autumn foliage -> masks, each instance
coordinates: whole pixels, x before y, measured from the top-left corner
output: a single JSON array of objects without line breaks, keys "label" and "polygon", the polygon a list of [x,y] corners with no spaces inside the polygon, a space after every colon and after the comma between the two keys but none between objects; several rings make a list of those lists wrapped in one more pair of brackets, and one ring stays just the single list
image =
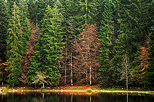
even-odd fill
[{"label": "autumn foliage", "polygon": [[146,69],[149,65],[148,59],[150,59],[148,51],[149,51],[149,42],[148,44],[149,40],[144,46],[140,46],[140,50],[141,50],[138,57],[137,62],[138,60],[138,64],[132,72],[133,72],[132,76],[132,80],[136,85],[137,86],[142,87],[140,86],[144,86],[144,83],[146,82],[144,82],[146,78],[146,73],[147,69]]},{"label": "autumn foliage", "polygon": [[89,83],[90,81],[90,85],[97,82],[98,68],[98,53],[99,45],[97,31],[97,26],[95,25],[87,25],[89,26],[85,26],[84,31],[80,33],[80,37],[76,38],[75,37],[73,49],[76,54],[77,55],[73,57],[74,61],[73,59],[74,76],[76,80],[76,82],[81,84],[82,83]]}]

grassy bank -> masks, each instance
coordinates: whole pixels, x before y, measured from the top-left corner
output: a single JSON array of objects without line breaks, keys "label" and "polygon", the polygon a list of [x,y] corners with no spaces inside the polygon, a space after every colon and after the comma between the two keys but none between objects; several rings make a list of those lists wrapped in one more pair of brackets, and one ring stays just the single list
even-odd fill
[{"label": "grassy bank", "polygon": [[49,88],[50,87],[43,89],[45,88],[41,89],[42,88],[35,89],[31,89],[27,87],[28,88],[22,87],[17,87],[13,89],[12,88],[8,88],[4,87],[5,88],[0,88],[1,89],[0,94],[13,93],[21,93],[36,92],[49,92],[64,93],[73,93],[71,94],[75,93],[73,94],[78,93],[82,93],[88,95],[100,93],[124,93],[135,94],[133,93],[138,94],[153,94],[154,96],[154,91],[146,90],[131,90],[133,89],[129,90],[115,89],[101,89],[97,87],[88,87],[84,86],[86,87],[76,86],[78,87],[72,86],[74,87],[65,87]]}]

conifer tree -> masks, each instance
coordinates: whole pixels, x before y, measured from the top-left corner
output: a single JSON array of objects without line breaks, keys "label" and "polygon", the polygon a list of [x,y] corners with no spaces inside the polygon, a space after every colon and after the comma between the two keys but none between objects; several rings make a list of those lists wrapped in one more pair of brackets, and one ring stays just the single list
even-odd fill
[{"label": "conifer tree", "polygon": [[6,50],[6,46],[7,32],[8,20],[7,22],[8,16],[6,6],[6,5],[3,0],[0,0],[0,13],[1,11],[0,20],[0,47],[1,45],[0,50],[0,59],[1,59],[0,63],[7,61],[6,60],[6,54],[5,56]]},{"label": "conifer tree", "polygon": [[[124,67],[122,63],[122,62],[126,64],[123,60],[124,56],[127,56],[126,59],[130,59],[127,62],[131,63],[131,61],[134,60],[134,54],[136,53],[138,44],[137,45],[136,35],[134,34],[133,33],[134,28],[133,28],[137,18],[136,19],[132,13],[134,9],[131,8],[137,7],[130,1],[128,0],[120,0],[122,1],[117,1],[118,8],[117,13],[118,13],[117,22],[119,26],[117,30],[117,37],[115,42],[115,46],[113,48],[113,57],[112,62],[113,66],[111,67],[113,79],[113,82],[116,84],[120,84],[124,83],[125,78],[124,80],[120,80]],[[130,68],[130,65],[132,64],[129,64],[129,67],[126,68]],[[117,79],[114,79],[115,78]]]},{"label": "conifer tree", "polygon": [[62,1],[62,7],[63,13],[62,11],[64,18],[64,24],[63,24],[65,28],[64,27],[65,33],[64,38],[66,43],[65,44],[65,48],[63,52],[63,58],[62,62],[63,62],[61,70],[61,75],[62,75],[60,79],[62,83],[64,80],[64,84],[70,83],[70,81],[72,86],[73,84],[73,68],[72,64],[73,56],[73,48],[72,50],[73,43],[75,36],[78,36],[79,35],[79,31],[78,26],[76,23],[78,21],[75,21],[75,17],[78,12],[77,7],[77,5],[75,1],[69,0],[65,0],[67,1]]},{"label": "conifer tree", "polygon": [[148,53],[149,47],[148,49],[149,45],[148,42],[149,44],[148,40],[147,43],[143,46],[140,47],[141,51],[140,51],[138,56],[137,59],[136,58],[133,62],[134,65],[135,61],[137,63],[135,67],[133,67],[131,77],[132,80],[130,80],[134,83],[131,83],[135,86],[140,87],[144,87],[145,86],[146,74],[147,66],[148,68],[149,64],[147,60],[148,59],[149,59],[148,55],[150,54]]},{"label": "conifer tree", "polygon": [[81,33],[82,29],[82,27],[83,29],[85,25],[86,26],[89,24],[95,24],[96,23],[95,18],[97,18],[97,1],[95,0],[80,0],[76,3],[78,4],[77,7],[79,11],[78,12],[76,16],[75,15],[75,19],[77,22],[78,28]]},{"label": "conifer tree", "polygon": [[100,49],[100,55],[99,53],[100,59],[100,66],[99,70],[100,74],[99,79],[101,87],[102,85],[104,86],[106,86],[104,85],[109,86],[110,83],[111,85],[112,80],[112,76],[110,70],[111,66],[111,62],[110,61],[112,58],[112,51],[113,39],[112,41],[114,32],[113,21],[114,23],[113,19],[113,15],[112,2],[109,1],[111,0],[106,0],[104,6],[104,10],[102,14],[102,18],[101,23],[99,34],[99,39],[101,42],[102,47]]},{"label": "conifer tree", "polygon": [[21,69],[21,58],[23,53],[22,34],[21,26],[20,22],[21,18],[20,15],[20,11],[18,7],[14,1],[14,5],[12,11],[12,16],[13,14],[12,18],[9,19],[8,31],[7,48],[7,58],[8,56],[7,64],[8,64],[6,69],[9,73],[8,78],[8,83],[13,85],[11,86],[14,87],[14,84],[19,84],[19,79],[18,79]]},{"label": "conifer tree", "polygon": [[19,0],[19,5],[18,3],[19,7],[19,8],[21,12],[21,24],[23,27],[24,21],[25,19],[29,17],[28,6],[27,2],[24,0]]},{"label": "conifer tree", "polygon": [[29,0],[28,3],[29,18],[30,20],[36,24],[36,28],[37,26],[41,27],[43,17],[44,17],[45,10],[48,4],[48,3],[52,2],[50,0],[47,2],[44,0]]},{"label": "conifer tree", "polygon": [[[35,58],[32,60],[31,65],[29,69],[29,77],[32,77],[35,75],[32,75],[35,70],[40,71],[45,71],[49,77],[48,78],[47,80],[49,84],[53,86],[58,84],[58,82],[60,75],[59,71],[60,65],[59,60],[61,56],[62,48],[62,38],[61,25],[60,27],[62,20],[61,15],[58,9],[57,10],[57,6],[55,3],[55,8],[52,10],[50,6],[47,7],[46,14],[44,16],[42,26],[42,31],[38,39],[38,43],[36,45],[36,49],[38,49],[39,50],[35,52]],[[28,79],[32,80],[30,78]]]},{"label": "conifer tree", "polygon": [[29,17],[30,20],[36,24],[36,28],[38,25],[38,1],[30,0],[28,1],[28,5]]},{"label": "conifer tree", "polygon": [[2,87],[4,83],[4,78],[6,78],[5,73],[6,75],[5,69],[4,71],[5,67],[5,64],[7,59],[6,58],[6,50],[7,52],[6,47],[7,43],[6,45],[7,34],[8,20],[7,22],[8,17],[8,13],[6,7],[6,2],[5,4],[4,0],[0,0],[0,13],[1,11],[0,18],[0,78],[1,76],[0,81],[2,81]]},{"label": "conifer tree", "polygon": [[19,8],[21,12],[20,15],[21,15],[21,19],[22,33],[22,37],[23,45],[22,45],[24,49],[23,52],[24,50],[24,54],[22,56],[22,61],[21,59],[22,67],[22,71],[21,71],[19,80],[23,83],[26,84],[27,82],[27,76],[28,70],[27,65],[24,64],[27,64],[23,62],[26,62],[23,60],[26,60],[25,57],[27,54],[25,52],[27,48],[28,41],[30,41],[30,39],[31,33],[30,35],[31,31],[30,26],[30,22],[27,17],[28,17],[29,13],[28,15],[28,6],[26,1],[20,0],[19,3]]},{"label": "conifer tree", "polygon": [[[149,54],[150,59],[147,61],[151,64],[147,67],[147,74],[146,78],[147,76],[145,83],[146,83],[146,87],[149,88],[153,88],[154,86],[154,17],[153,15],[152,17],[152,24],[151,29],[150,42],[149,41],[150,47],[149,53],[150,55]],[[151,2],[152,6],[152,14],[154,15],[154,1]]]},{"label": "conifer tree", "polygon": [[28,16],[29,15],[27,2],[22,0],[19,0],[19,5],[18,3],[19,7],[20,11],[21,11],[20,15],[21,17],[21,21],[19,22],[21,22],[23,37],[22,35],[23,39],[23,46],[26,50],[26,45],[29,40],[30,36],[30,30],[31,32],[30,27],[29,25],[31,25],[27,22],[29,21]]}]

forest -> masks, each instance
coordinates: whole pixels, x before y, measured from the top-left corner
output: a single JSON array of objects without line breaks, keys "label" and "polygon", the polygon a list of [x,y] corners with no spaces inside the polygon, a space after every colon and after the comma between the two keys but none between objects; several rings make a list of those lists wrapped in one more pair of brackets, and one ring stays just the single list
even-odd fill
[{"label": "forest", "polygon": [[57,86],[74,85],[98,85],[103,88],[110,87],[138,88],[146,88],[150,89],[154,88],[154,0],[0,0],[0,81],[2,86],[10,85],[11,87],[24,86],[49,86],[53,87]]}]

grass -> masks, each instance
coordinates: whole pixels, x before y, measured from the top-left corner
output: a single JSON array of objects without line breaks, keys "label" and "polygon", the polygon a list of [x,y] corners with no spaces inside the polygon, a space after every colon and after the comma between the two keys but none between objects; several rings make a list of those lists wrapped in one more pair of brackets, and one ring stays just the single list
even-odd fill
[{"label": "grass", "polygon": [[[145,94],[153,94],[154,96],[154,91],[146,90],[148,91],[137,90],[133,89],[135,90],[130,90],[114,89],[101,89],[97,86],[66,86],[64,87],[60,87],[53,89],[43,88],[43,91],[41,88],[37,89],[28,88],[27,86],[27,88],[23,87],[16,87],[14,90],[14,92],[18,93],[33,92],[50,92],[65,93],[73,93],[71,94],[77,93],[81,94],[81,93],[90,95],[94,93],[96,94],[97,93],[127,93],[132,94],[130,93],[134,94],[132,93],[140,94],[138,93]],[[5,88],[4,90],[3,88],[3,93],[9,93],[13,92],[13,89],[11,89]]]}]

